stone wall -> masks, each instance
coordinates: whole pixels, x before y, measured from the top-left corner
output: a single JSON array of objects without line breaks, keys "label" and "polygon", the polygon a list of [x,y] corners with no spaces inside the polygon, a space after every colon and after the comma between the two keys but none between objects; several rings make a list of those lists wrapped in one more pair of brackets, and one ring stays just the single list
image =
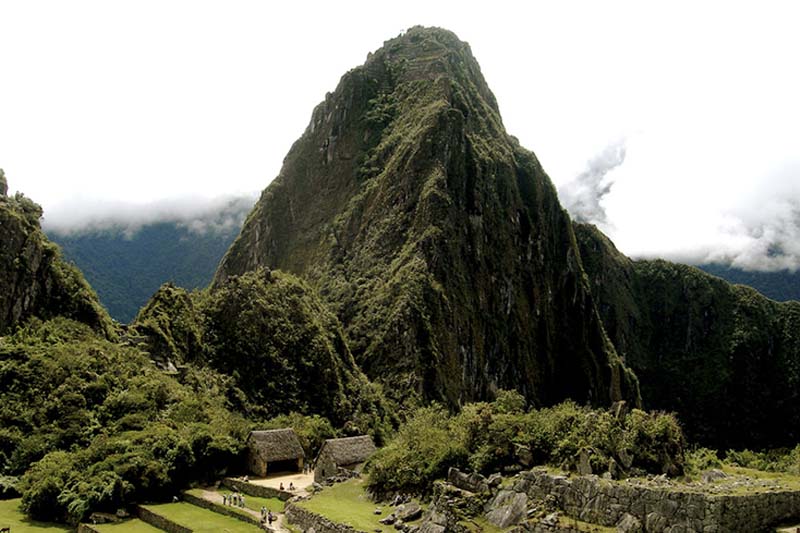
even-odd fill
[{"label": "stone wall", "polygon": [[162,516],[139,505],[136,509],[138,517],[145,522],[157,528],[168,532],[169,533],[193,533],[193,531]]},{"label": "stone wall", "polygon": [[295,504],[291,503],[285,507],[285,516],[288,523],[299,528],[303,531],[308,531],[313,528],[316,533],[365,533],[350,526],[333,522],[326,518],[310,511]]},{"label": "stone wall", "polygon": [[771,531],[777,523],[800,517],[800,491],[779,491],[741,495],[721,495],[702,493],[674,487],[660,488],[627,482],[614,482],[593,476],[571,477],[550,474],[542,469],[520,473],[511,490],[527,494],[530,499],[542,501],[555,499],[554,504],[568,515],[583,521],[615,527],[627,513],[639,520],[645,532],[687,532],[722,533]]},{"label": "stone wall", "polygon": [[271,498],[277,498],[283,501],[287,501],[296,495],[290,492],[280,490],[270,487],[259,485],[233,478],[223,478],[221,485],[231,490],[237,490],[244,494],[258,497]]},{"label": "stone wall", "polygon": [[80,524],[77,529],[77,533],[101,533],[95,529],[91,526],[87,524]]},{"label": "stone wall", "polygon": [[234,508],[216,503],[210,501],[193,495],[187,492],[185,492],[181,495],[186,502],[199,507],[240,520],[244,522],[260,526],[258,519],[248,514],[237,512]]}]

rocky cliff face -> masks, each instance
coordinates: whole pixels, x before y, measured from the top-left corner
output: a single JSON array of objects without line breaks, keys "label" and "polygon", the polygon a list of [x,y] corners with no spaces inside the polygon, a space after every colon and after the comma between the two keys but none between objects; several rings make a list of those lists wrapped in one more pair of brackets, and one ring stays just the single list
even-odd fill
[{"label": "rocky cliff face", "polygon": [[749,287],[733,285],[693,267],[660,261],[632,261],[621,254],[608,239],[593,226],[575,225],[583,259],[608,333],[620,354],[639,377],[645,406],[650,409],[663,409],[677,412],[691,439],[720,449],[796,445],[800,435],[800,302],[777,303],[764,297]]},{"label": "rocky cliff face", "polygon": [[100,306],[96,296],[79,271],[62,259],[58,248],[47,239],[41,230],[39,222],[42,212],[39,206],[19,193],[13,197],[7,196],[7,182],[0,169],[0,334],[9,332],[28,318],[34,316],[45,319],[57,316],[65,316],[87,324],[97,331],[107,334],[111,332],[111,321],[104,309]]},{"label": "rocky cliff face", "polygon": [[214,285],[221,286],[228,277],[265,266],[300,274],[315,287],[343,322],[354,357],[369,376],[392,384],[389,390],[404,398],[445,400],[450,406],[490,396],[498,388],[518,389],[534,404],[549,404],[567,397],[597,403],[639,398],[636,380],[620,362],[602,327],[582,266],[570,219],[559,205],[554,188],[534,155],[505,132],[495,99],[467,45],[445,30],[413,28],[371,55],[363,66],[353,69],[313,112],[310,125],[288,154],[280,174],[265,191],[218,269]]}]

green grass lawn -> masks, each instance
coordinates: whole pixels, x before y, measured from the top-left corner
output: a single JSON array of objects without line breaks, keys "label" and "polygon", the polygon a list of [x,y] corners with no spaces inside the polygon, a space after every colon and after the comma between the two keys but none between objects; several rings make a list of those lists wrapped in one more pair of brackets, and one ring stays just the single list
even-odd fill
[{"label": "green grass lawn", "polygon": [[[284,511],[285,503],[277,498],[265,498],[245,495],[245,507],[259,513],[262,506],[266,507],[269,511],[281,513]],[[203,490],[199,489],[192,489],[187,491],[188,493],[198,497],[202,497]],[[231,495],[233,493],[229,490],[221,490],[205,489],[205,490],[219,494]],[[227,506],[232,509],[237,510],[237,507]]]},{"label": "green grass lawn", "polygon": [[92,528],[101,533],[162,533],[162,530],[154,527],[138,519],[131,519],[123,522],[112,524],[92,525]]},{"label": "green grass lawn", "polygon": [[26,517],[19,508],[21,499],[12,499],[10,500],[0,500],[0,528],[6,527],[10,527],[12,533],[36,533],[46,531],[55,533],[60,532],[71,532],[75,530],[60,524],[33,521]]},{"label": "green grass lawn", "polygon": [[197,533],[253,533],[259,531],[258,527],[224,515],[183,502],[143,506],[146,508],[181,525],[188,527]]},{"label": "green grass lawn", "polygon": [[[377,504],[368,498],[364,490],[363,479],[353,479],[324,489],[310,498],[297,504],[311,511],[324,516],[335,522],[351,525],[356,529],[371,532],[378,528],[388,531],[393,530],[393,526],[380,525],[379,520],[389,515],[393,510],[390,506]],[[380,515],[374,515],[375,507],[381,507],[384,512]]]}]

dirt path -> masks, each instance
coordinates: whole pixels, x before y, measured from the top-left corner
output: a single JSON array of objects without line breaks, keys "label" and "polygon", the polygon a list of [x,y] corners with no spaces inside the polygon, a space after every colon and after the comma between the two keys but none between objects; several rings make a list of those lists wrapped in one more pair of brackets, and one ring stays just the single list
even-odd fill
[{"label": "dirt path", "polygon": [[[283,526],[285,518],[283,513],[274,512],[273,515],[277,519],[272,523],[271,530],[280,533],[290,533],[290,530]],[[204,499],[220,505],[224,505],[222,496],[219,492],[202,489],[201,496]],[[261,517],[260,511],[257,511],[246,507],[241,509],[254,518],[260,521]]]}]

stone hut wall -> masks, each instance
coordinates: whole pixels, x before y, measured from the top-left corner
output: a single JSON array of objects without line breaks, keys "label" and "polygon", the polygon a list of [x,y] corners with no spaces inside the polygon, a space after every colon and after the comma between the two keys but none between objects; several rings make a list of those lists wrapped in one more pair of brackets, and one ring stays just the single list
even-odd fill
[{"label": "stone hut wall", "polygon": [[298,527],[304,531],[308,531],[313,528],[316,533],[366,533],[351,526],[334,522],[322,516],[312,512],[295,504],[291,503],[285,507],[285,516],[289,524]]}]

